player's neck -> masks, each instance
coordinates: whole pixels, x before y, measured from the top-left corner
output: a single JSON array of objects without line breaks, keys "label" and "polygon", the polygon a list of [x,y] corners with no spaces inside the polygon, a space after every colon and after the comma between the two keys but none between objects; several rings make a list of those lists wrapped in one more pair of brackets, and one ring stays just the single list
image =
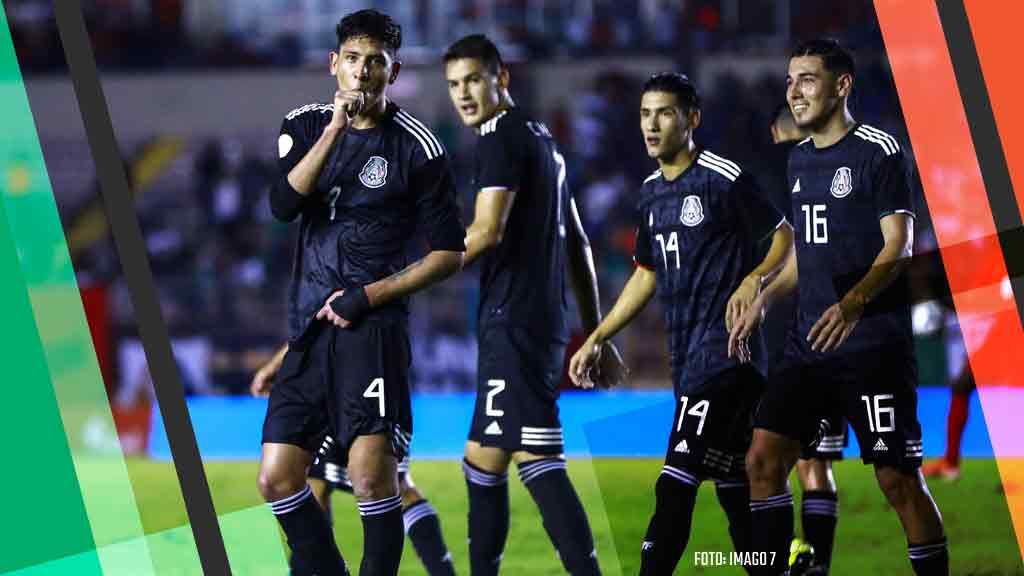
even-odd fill
[{"label": "player's neck", "polygon": [[818,128],[811,130],[811,136],[815,148],[825,148],[834,144],[843,138],[853,127],[856,122],[845,105]]},{"label": "player's neck", "polygon": [[387,108],[388,102],[386,96],[382,95],[374,105],[360,112],[352,121],[351,126],[355,129],[359,130],[372,129],[378,125]]},{"label": "player's neck", "polygon": [[658,162],[664,179],[668,181],[672,181],[688,169],[693,162],[696,156],[696,145],[691,138],[684,146],[669,159],[663,159],[659,158]]}]

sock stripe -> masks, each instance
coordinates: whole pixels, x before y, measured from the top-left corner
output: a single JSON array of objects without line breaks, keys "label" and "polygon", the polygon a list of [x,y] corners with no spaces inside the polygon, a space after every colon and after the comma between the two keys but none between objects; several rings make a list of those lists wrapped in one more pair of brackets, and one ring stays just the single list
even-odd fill
[{"label": "sock stripe", "polygon": [[307,499],[312,498],[312,493],[308,484],[299,492],[286,498],[273,502],[267,503],[274,515],[282,515],[292,511],[303,505]]},{"label": "sock stripe", "polygon": [[476,468],[464,460],[463,463],[463,472],[468,482],[482,486],[499,486],[507,483],[507,474],[495,474],[482,471]]},{"label": "sock stripe", "polygon": [[772,497],[765,499],[751,499],[750,504],[750,508],[751,512],[769,510],[779,508],[791,507],[793,503],[792,494],[788,493]]},{"label": "sock stripe", "polygon": [[661,474],[673,478],[683,483],[698,487],[702,481],[697,477],[684,470],[668,465],[664,465]]},{"label": "sock stripe", "polygon": [[802,507],[802,513],[806,515],[811,515],[838,516],[838,505],[836,502],[824,501],[811,501],[804,499]]},{"label": "sock stripe", "polygon": [[410,468],[410,461],[408,456],[404,456],[398,463],[397,470],[399,474],[408,473]]},{"label": "sock stripe", "polygon": [[401,495],[394,496],[374,501],[364,502],[358,502],[358,508],[361,516],[370,516],[384,514],[401,508]]},{"label": "sock stripe", "polygon": [[408,507],[403,513],[403,521],[405,532],[408,533],[412,526],[418,521],[425,517],[437,515],[436,509],[426,500],[422,500]]},{"label": "sock stripe", "polygon": [[525,463],[519,466],[518,474],[522,483],[526,484],[540,476],[548,472],[556,470],[566,470],[566,464],[564,460],[553,458],[548,458]]},{"label": "sock stripe", "polygon": [[749,483],[745,481],[716,481],[715,484],[717,489],[730,489],[747,488],[749,487]]},{"label": "sock stripe", "polygon": [[947,542],[944,538],[942,541],[927,544],[908,546],[908,555],[911,560],[918,560],[944,553],[946,550]]}]

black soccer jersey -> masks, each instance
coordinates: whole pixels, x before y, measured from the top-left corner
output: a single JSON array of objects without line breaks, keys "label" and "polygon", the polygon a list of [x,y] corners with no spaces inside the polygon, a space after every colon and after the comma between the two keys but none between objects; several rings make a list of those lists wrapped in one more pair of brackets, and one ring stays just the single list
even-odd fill
[{"label": "black soccer jersey", "polygon": [[[890,135],[864,124],[857,124],[840,141],[818,150],[810,139],[801,142],[790,154],[788,179],[791,194],[800,291],[797,319],[798,334],[805,339],[811,328],[827,308],[836,303],[866,274],[884,245],[879,220],[890,213],[914,213],[905,157],[896,139]],[[837,353],[867,346],[898,342],[905,346],[911,345],[912,334],[905,278],[901,278],[868,304],[862,319]]]},{"label": "black soccer jersey", "polygon": [[518,108],[510,108],[480,126],[475,158],[474,189],[504,188],[517,190],[501,243],[482,257],[479,320],[481,326],[496,323],[521,325],[539,337],[564,342],[568,340],[568,306],[566,290],[566,235],[569,201],[565,162],[546,125],[530,119]]},{"label": "black soccer jersey", "polygon": [[[289,298],[289,329],[292,342],[300,338],[313,321],[316,313],[333,291],[366,285],[403,269],[407,264],[407,249],[417,229],[423,232],[432,250],[464,251],[464,233],[455,199],[455,191],[447,154],[440,142],[420,121],[391,102],[377,126],[368,130],[348,127],[336,143],[319,176],[315,189],[303,202],[300,233],[296,249]],[[284,176],[304,157],[331,121],[334,104],[309,104],[286,114],[279,136],[279,168]],[[406,319],[407,299],[400,299],[371,311],[363,321],[382,319]]]},{"label": "black soccer jersey", "polygon": [[[784,218],[762,195],[753,177],[734,163],[707,151],[701,151],[691,165],[677,178],[667,182],[659,170],[645,180],[637,207],[638,225],[635,259],[637,264],[656,271],[657,293],[662,304],[669,338],[669,354],[677,393],[695,389],[715,375],[739,363],[727,357],[728,333],[725,324],[726,305],[733,292],[756,265],[757,244],[785,222]],[[756,340],[750,343],[756,366],[764,372],[760,342]]]}]

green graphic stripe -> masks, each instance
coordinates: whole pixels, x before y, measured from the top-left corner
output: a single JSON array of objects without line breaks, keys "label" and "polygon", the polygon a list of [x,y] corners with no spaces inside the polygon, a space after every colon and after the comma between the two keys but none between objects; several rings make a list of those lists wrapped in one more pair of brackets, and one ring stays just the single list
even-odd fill
[{"label": "green graphic stripe", "polygon": [[[7,397],[0,412],[11,450],[25,445],[25,458],[5,454],[7,461],[20,463],[21,475],[3,475],[12,485],[5,492],[23,512],[6,511],[8,532],[0,562],[0,571],[66,557],[62,562],[76,562],[75,574],[101,573],[77,568],[91,556],[107,574],[154,574],[136,504],[90,336],[76,282],[4,12],[0,11],[0,108],[4,117],[4,138],[0,140],[0,180],[3,184],[1,234],[4,241],[3,275],[5,333],[10,341],[3,348]],[[33,573],[49,573],[47,566],[36,566]],[[25,319],[15,327],[14,320],[20,313]],[[26,492],[37,497],[16,498]],[[61,567],[55,573],[70,573]]]}]

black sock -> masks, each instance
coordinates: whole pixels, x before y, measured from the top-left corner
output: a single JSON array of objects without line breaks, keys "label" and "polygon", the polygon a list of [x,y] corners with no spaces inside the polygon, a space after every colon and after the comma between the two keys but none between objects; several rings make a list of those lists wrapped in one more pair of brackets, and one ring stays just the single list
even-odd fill
[{"label": "black sock", "polygon": [[802,524],[804,538],[813,546],[816,564],[828,568],[830,565],[835,531],[838,520],[838,503],[836,493],[828,491],[804,491],[802,499]]},{"label": "black sock", "polygon": [[727,517],[729,524],[729,532],[736,552],[745,552],[751,550],[751,521],[749,485],[745,480],[730,480],[716,483],[716,494],[720,504]]},{"label": "black sock", "polygon": [[400,495],[367,502],[357,502],[363,525],[364,535],[364,550],[359,575],[364,576],[394,576],[398,572],[404,540],[404,536]]},{"label": "black sock", "polygon": [[567,474],[565,461],[560,458],[544,458],[519,464],[519,478],[529,491],[540,511],[545,529],[559,554],[562,563],[567,572],[574,576],[600,574],[592,535],[586,515]]},{"label": "black sock", "polygon": [[404,510],[403,519],[405,530],[424,566],[430,576],[455,576],[451,556],[444,541],[438,516],[435,509],[427,500],[423,499],[416,502]]},{"label": "black sock", "polygon": [[757,499],[751,498],[750,502],[752,533],[752,550],[768,552],[768,557],[772,565],[765,570],[758,570],[758,573],[769,574],[780,574],[788,568],[789,545],[793,537],[793,503],[792,496],[788,491],[782,494],[764,499]]},{"label": "black sock", "polygon": [[645,576],[669,576],[673,573],[686,547],[690,536],[692,516],[700,480],[685,470],[665,465],[656,483],[656,505],[642,545],[640,575]]},{"label": "black sock", "polygon": [[322,575],[347,575],[348,571],[334,540],[330,525],[323,511],[313,497],[308,484],[303,490],[289,497],[268,504],[286,535],[292,554],[290,561],[292,572],[295,576]]},{"label": "black sock", "polygon": [[507,480],[507,474],[494,474],[483,471],[464,460],[463,469],[465,475],[469,498],[468,524],[471,573],[475,576],[497,575],[500,565],[505,543],[509,528],[509,500]]},{"label": "black sock", "polygon": [[908,553],[914,572],[918,576],[949,576],[949,558],[946,538],[941,539],[920,544],[908,544]]}]

